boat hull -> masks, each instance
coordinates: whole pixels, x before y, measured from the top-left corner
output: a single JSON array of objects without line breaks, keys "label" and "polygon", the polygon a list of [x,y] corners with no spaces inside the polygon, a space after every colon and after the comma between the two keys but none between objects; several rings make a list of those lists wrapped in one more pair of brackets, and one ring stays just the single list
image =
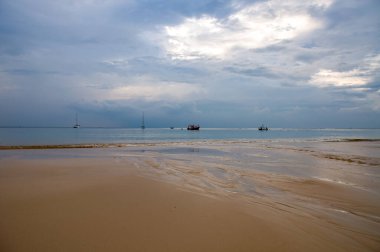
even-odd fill
[{"label": "boat hull", "polygon": [[188,125],[187,130],[199,130],[200,128],[200,126],[198,125]]}]

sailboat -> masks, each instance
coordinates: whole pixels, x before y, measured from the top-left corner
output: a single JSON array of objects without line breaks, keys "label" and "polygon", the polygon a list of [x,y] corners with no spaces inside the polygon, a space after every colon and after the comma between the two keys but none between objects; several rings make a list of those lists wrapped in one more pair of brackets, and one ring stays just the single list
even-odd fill
[{"label": "sailboat", "polygon": [[80,126],[80,124],[78,122],[78,116],[76,112],[76,122],[74,126],[72,127],[75,128],[79,128]]},{"label": "sailboat", "polygon": [[145,129],[145,124],[144,117],[144,113],[143,111],[142,120],[141,129]]}]

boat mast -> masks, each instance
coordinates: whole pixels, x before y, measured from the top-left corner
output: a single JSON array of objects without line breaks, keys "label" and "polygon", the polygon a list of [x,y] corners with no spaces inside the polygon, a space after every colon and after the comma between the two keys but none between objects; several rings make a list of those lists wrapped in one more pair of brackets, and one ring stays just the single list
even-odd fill
[{"label": "boat mast", "polygon": [[72,127],[76,128],[79,128],[80,126],[78,122],[78,113],[76,113],[75,121],[75,125]]},{"label": "boat mast", "polygon": [[141,129],[145,129],[145,125],[144,116],[144,111],[142,115],[142,120]]}]

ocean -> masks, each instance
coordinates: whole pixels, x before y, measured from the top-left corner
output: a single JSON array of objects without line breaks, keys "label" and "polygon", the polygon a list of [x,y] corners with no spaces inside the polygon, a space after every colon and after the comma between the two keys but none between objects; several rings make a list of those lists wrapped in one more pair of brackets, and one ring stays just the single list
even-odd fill
[{"label": "ocean", "polygon": [[77,129],[73,128],[0,128],[0,146],[37,145],[67,145],[74,144],[78,145],[83,144],[120,144],[143,143],[179,142],[219,140],[242,141],[267,140],[295,140],[334,141],[360,139],[366,139],[373,140],[380,139],[380,129],[303,129],[275,128],[268,131],[259,131],[255,128],[202,128],[198,131],[190,131],[179,128],[175,129],[163,128],[132,129],[120,128],[81,128]]}]

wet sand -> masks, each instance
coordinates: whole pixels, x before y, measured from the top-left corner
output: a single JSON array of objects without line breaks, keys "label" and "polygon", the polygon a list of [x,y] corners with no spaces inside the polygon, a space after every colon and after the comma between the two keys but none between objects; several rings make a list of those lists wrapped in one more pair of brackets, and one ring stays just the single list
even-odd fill
[{"label": "wet sand", "polygon": [[[379,167],[376,153],[379,149],[378,143],[250,143],[219,143],[195,143],[177,144],[167,147],[153,146],[79,150],[22,150],[2,151],[0,158],[0,251],[378,251],[380,247],[380,226]],[[353,158],[358,158],[362,162],[349,162]],[[331,155],[340,157],[332,160]]]}]

